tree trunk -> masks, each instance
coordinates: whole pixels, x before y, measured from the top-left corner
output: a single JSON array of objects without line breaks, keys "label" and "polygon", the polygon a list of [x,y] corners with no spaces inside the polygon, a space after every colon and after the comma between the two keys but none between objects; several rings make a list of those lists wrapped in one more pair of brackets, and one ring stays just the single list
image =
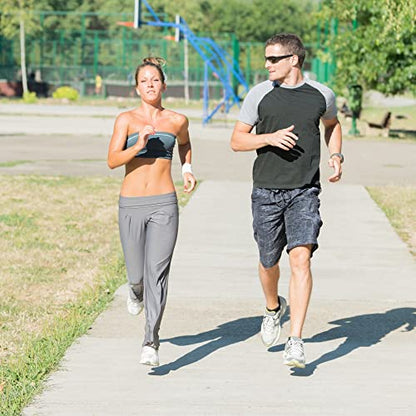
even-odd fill
[{"label": "tree trunk", "polygon": [[25,32],[23,15],[21,15],[20,18],[20,41],[21,63],[21,68],[22,80],[23,94],[26,94],[28,91],[27,77],[25,53]]}]

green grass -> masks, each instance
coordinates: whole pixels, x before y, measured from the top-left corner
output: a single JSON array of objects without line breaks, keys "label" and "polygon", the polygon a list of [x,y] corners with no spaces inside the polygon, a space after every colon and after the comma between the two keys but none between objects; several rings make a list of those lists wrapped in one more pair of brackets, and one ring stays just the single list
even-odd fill
[{"label": "green grass", "polygon": [[416,187],[408,186],[404,187],[396,186],[378,186],[376,187],[368,187],[367,189],[370,195],[383,211],[398,234],[408,246],[411,253],[416,256]]},{"label": "green grass", "polygon": [[[416,141],[416,106],[394,107],[390,108],[372,105],[374,106],[364,106],[359,120],[357,120],[357,127],[361,134],[359,137],[348,137],[348,132],[351,127],[351,118],[345,119],[343,115],[339,113],[339,118],[343,126],[344,135],[349,139],[354,140],[396,140],[401,142],[404,141]],[[371,122],[380,123],[387,110],[392,112],[392,118],[389,137],[383,137],[383,131],[371,128],[368,127],[367,122]]]},{"label": "green grass", "polygon": [[[113,298],[114,291],[124,282],[124,264],[121,257],[113,256],[107,264],[101,267],[101,283],[84,289],[76,301],[66,304],[64,318],[57,316],[39,333],[35,336],[28,336],[23,339],[24,349],[17,355],[10,358],[6,364],[0,366],[0,378],[3,389],[1,394],[0,411],[2,415],[19,415],[23,408],[36,393],[40,392],[44,378],[57,367],[67,348],[80,336],[86,332],[100,312],[102,312]],[[13,312],[18,314],[18,309]]]},{"label": "green grass", "polygon": [[[42,382],[47,374],[57,367],[66,350],[76,338],[86,332],[100,312],[104,310],[112,299],[114,292],[125,280],[124,264],[119,242],[117,222],[117,203],[121,180],[107,177],[97,178],[23,176],[0,176],[0,250],[3,256],[0,265],[0,329],[1,333],[0,354],[0,415],[5,416],[19,415],[22,409],[42,387]],[[190,195],[185,195],[178,187],[178,199],[182,207],[188,200]]]},{"label": "green grass", "polygon": [[31,161],[27,160],[13,160],[15,161],[0,162],[0,168],[5,167],[14,167],[22,164],[31,163]]}]

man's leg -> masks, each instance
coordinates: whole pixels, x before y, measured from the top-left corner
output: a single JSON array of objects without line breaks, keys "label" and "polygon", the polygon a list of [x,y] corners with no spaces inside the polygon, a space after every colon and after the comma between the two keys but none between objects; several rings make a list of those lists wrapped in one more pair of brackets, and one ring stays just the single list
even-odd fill
[{"label": "man's leg", "polygon": [[312,289],[312,276],[310,266],[310,262],[312,245],[294,247],[289,253],[289,258],[291,270],[291,275],[289,289],[290,317],[290,335],[295,337],[302,338],[302,331],[306,316],[308,306]]},{"label": "man's leg", "polygon": [[266,306],[261,327],[261,337],[264,345],[267,347],[274,345],[279,340],[281,329],[281,321],[286,309],[286,300],[282,297],[278,295],[278,282],[280,275],[279,263],[277,262],[275,265],[269,268],[265,268],[260,262],[259,267],[259,275],[266,301]]},{"label": "man's leg", "polygon": [[289,288],[291,324],[290,336],[286,344],[283,356],[286,365],[302,368],[305,366],[305,358],[303,342],[301,338],[312,289],[312,277],[310,267],[310,261],[313,251],[317,249],[319,231],[322,224],[319,212],[320,203],[319,198],[320,189],[316,187],[293,190],[291,202],[285,213],[286,234],[288,242],[287,249],[289,253],[289,258],[291,270],[291,276]]},{"label": "man's leg", "polygon": [[265,268],[260,262],[259,265],[259,275],[266,302],[266,307],[270,310],[276,309],[278,306],[278,283],[280,275],[279,263],[277,263],[273,266],[269,268]]},{"label": "man's leg", "polygon": [[286,244],[286,238],[283,214],[285,204],[280,191],[260,188],[254,188],[252,194],[252,202],[253,224],[254,236],[259,249],[260,264],[259,265],[259,275],[266,302],[266,306],[261,327],[261,337],[265,346],[269,347],[275,344],[279,339],[281,327],[281,319],[285,312],[286,308],[286,302],[284,298],[278,295],[278,283],[280,275],[279,262],[283,248]]},{"label": "man's leg", "polygon": [[312,277],[310,267],[310,260],[313,245],[304,245],[295,247],[289,251],[289,256],[291,271],[291,276],[289,289],[290,307],[290,336],[285,346],[285,350],[283,356],[285,364],[292,367],[305,368],[305,360],[304,347],[302,339],[302,331],[305,320],[312,288]]}]

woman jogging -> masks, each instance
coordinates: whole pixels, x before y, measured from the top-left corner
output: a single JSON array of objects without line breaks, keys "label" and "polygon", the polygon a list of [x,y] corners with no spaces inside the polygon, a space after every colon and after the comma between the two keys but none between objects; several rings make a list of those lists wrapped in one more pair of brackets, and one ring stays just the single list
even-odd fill
[{"label": "woman jogging", "polygon": [[129,289],[127,300],[128,312],[137,316],[144,307],[146,316],[145,335],[140,363],[155,366],[159,365],[159,329],[166,302],[169,271],[178,229],[178,207],[175,189],[171,174],[171,164],[173,149],[177,140],[185,191],[190,193],[195,187],[196,181],[191,169],[191,147],[188,129],[188,121],[185,116],[162,107],[162,94],[166,88],[165,77],[162,67],[164,61],[160,58],[145,58],[142,64],[137,67],[135,75],[136,90],[141,99],[141,103],[137,108],[120,114],[116,119],[108,153],[108,166],[112,169],[125,165],[125,176],[122,184],[119,201],[119,222],[120,236],[126,264]]}]

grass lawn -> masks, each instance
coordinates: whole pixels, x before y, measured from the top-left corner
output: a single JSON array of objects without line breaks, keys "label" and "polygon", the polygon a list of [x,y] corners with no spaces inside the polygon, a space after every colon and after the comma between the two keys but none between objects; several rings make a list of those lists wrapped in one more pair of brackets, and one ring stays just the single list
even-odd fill
[{"label": "grass lawn", "polygon": [[[377,140],[400,141],[416,141],[416,106],[393,107],[389,108],[378,106],[369,106],[364,106],[359,120],[357,120],[357,127],[360,132],[360,137],[348,136],[351,126],[351,118],[345,118],[340,112],[338,115],[342,125],[344,134],[347,139],[356,140]],[[392,115],[389,138],[382,135],[384,131],[368,127],[367,122],[380,123],[387,111],[391,111]]]},{"label": "grass lawn", "polygon": [[372,197],[385,213],[387,217],[399,235],[407,244],[411,253],[416,256],[416,187],[384,186],[380,186],[376,187],[368,187],[367,189]]},{"label": "grass lawn", "polygon": [[[112,299],[114,291],[125,281],[125,273],[118,235],[117,209],[120,180],[106,177],[96,178],[25,176],[0,176],[0,332],[0,412],[2,416],[19,415],[21,410],[40,389],[42,380],[59,362],[65,351],[75,339],[87,331],[97,316]],[[178,189],[179,204],[183,206],[189,197]]]}]

